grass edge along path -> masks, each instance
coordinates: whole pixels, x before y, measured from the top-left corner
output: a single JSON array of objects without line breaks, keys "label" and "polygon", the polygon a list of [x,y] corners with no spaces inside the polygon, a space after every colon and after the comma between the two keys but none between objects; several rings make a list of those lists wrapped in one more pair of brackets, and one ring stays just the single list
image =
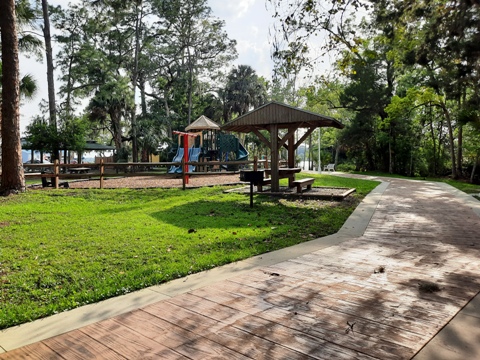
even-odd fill
[{"label": "grass edge along path", "polygon": [[241,194],[224,194],[225,187],[208,187],[183,191],[179,189],[40,190],[0,199],[0,329],[2,329],[161,283],[215,267],[332,234],[337,232],[358,204],[379,182],[310,174],[317,179],[316,184],[332,187],[356,188],[357,192],[342,202],[273,199],[268,196],[257,196],[254,209],[249,208],[249,197]]}]

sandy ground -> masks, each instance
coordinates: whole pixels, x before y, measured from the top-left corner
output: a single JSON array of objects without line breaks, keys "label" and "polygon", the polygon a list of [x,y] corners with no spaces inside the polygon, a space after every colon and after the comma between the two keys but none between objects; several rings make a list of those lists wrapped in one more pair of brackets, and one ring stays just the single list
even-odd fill
[{"label": "sandy ground", "polygon": [[[129,188],[133,189],[150,188],[179,188],[183,186],[181,177],[176,178],[161,176],[133,176],[128,177],[107,178],[104,183],[104,188]],[[203,175],[191,176],[186,187],[190,188],[220,185],[237,185],[241,188],[234,191],[249,193],[249,183],[242,183],[239,179],[239,174],[216,174],[214,175]],[[319,187],[314,187],[302,194],[314,197],[324,197],[339,196],[345,193],[347,189],[343,188]],[[87,181],[69,181],[70,188],[99,188],[100,184],[99,180],[91,180]],[[281,192],[285,194],[296,195],[301,195],[296,193],[295,188],[282,187]],[[269,193],[269,186],[265,186],[263,191]],[[254,187],[254,192],[256,191],[256,187]]]},{"label": "sandy ground", "polygon": [[[104,183],[104,188],[166,188],[183,187],[182,177],[175,178],[160,176],[137,176],[133,177],[107,178]],[[191,176],[187,187],[197,187],[234,184],[240,184],[239,178],[239,174],[227,174],[223,175]],[[91,180],[89,181],[70,181],[69,184],[70,188],[99,188],[100,184],[99,180]]]}]

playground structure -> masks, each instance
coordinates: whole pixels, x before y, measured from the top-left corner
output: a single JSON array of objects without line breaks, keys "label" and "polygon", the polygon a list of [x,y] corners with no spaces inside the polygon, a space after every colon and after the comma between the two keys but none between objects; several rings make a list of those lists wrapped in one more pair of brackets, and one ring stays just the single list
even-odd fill
[{"label": "playground structure", "polygon": [[[220,132],[220,126],[205,116],[202,116],[185,129],[193,132],[180,132],[176,131],[173,133],[178,135],[178,147],[174,156],[171,162],[181,162],[183,158],[185,163],[189,162],[242,161],[248,160],[248,152],[236,136]],[[182,173],[182,166],[171,166],[167,173]],[[220,170],[234,170],[239,165],[221,165]],[[189,165],[185,167],[185,172],[190,173],[196,170],[195,165]],[[181,145],[183,138],[183,147]]]},{"label": "playground structure", "polygon": [[[190,161],[198,161],[198,157],[200,153],[200,148],[190,148],[189,145],[190,141],[188,139],[197,137],[200,134],[189,133],[174,131],[174,134],[177,134],[179,138],[179,143],[181,138],[183,138],[183,148],[182,150],[184,162],[184,173],[188,173],[194,170],[194,166],[186,164]],[[179,167],[172,166],[172,168],[168,171],[169,173],[182,172],[181,166]],[[186,185],[189,181],[188,174],[185,178]],[[178,151],[176,157],[181,158]],[[177,169],[180,168],[180,171]]]}]

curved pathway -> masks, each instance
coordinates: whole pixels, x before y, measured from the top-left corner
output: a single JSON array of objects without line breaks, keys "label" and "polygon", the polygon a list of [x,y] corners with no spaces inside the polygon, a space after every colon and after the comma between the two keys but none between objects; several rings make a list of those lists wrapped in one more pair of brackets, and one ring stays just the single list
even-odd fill
[{"label": "curved pathway", "polygon": [[113,359],[345,359],[461,359],[480,357],[480,297],[474,298],[480,290],[480,202],[445,184],[404,180],[388,179],[369,195],[353,214],[338,234],[323,238],[159,286],[0,332],[1,359],[83,359],[90,358]]}]

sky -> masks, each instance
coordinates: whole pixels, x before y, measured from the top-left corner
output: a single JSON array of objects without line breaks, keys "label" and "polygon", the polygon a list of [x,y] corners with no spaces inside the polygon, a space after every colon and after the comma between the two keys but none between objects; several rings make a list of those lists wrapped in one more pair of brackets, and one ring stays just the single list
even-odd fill
[{"label": "sky", "polygon": [[[270,57],[271,49],[269,30],[273,21],[272,17],[267,9],[265,0],[209,0],[213,15],[225,21],[225,29],[230,39],[235,39],[237,43],[238,58],[234,61],[233,65],[250,65],[261,76],[270,79],[273,67],[273,63]],[[33,75],[39,86],[39,90],[37,94],[32,100],[24,101],[21,107],[21,128],[22,134],[32,118],[39,113],[38,105],[42,99],[47,99],[47,80],[45,63],[39,63],[32,59],[26,59],[23,55],[20,59],[20,70],[22,75],[29,73]],[[66,0],[49,0],[50,5],[64,5]],[[59,85],[55,85],[58,92]],[[55,77],[59,76],[55,72]]]}]

